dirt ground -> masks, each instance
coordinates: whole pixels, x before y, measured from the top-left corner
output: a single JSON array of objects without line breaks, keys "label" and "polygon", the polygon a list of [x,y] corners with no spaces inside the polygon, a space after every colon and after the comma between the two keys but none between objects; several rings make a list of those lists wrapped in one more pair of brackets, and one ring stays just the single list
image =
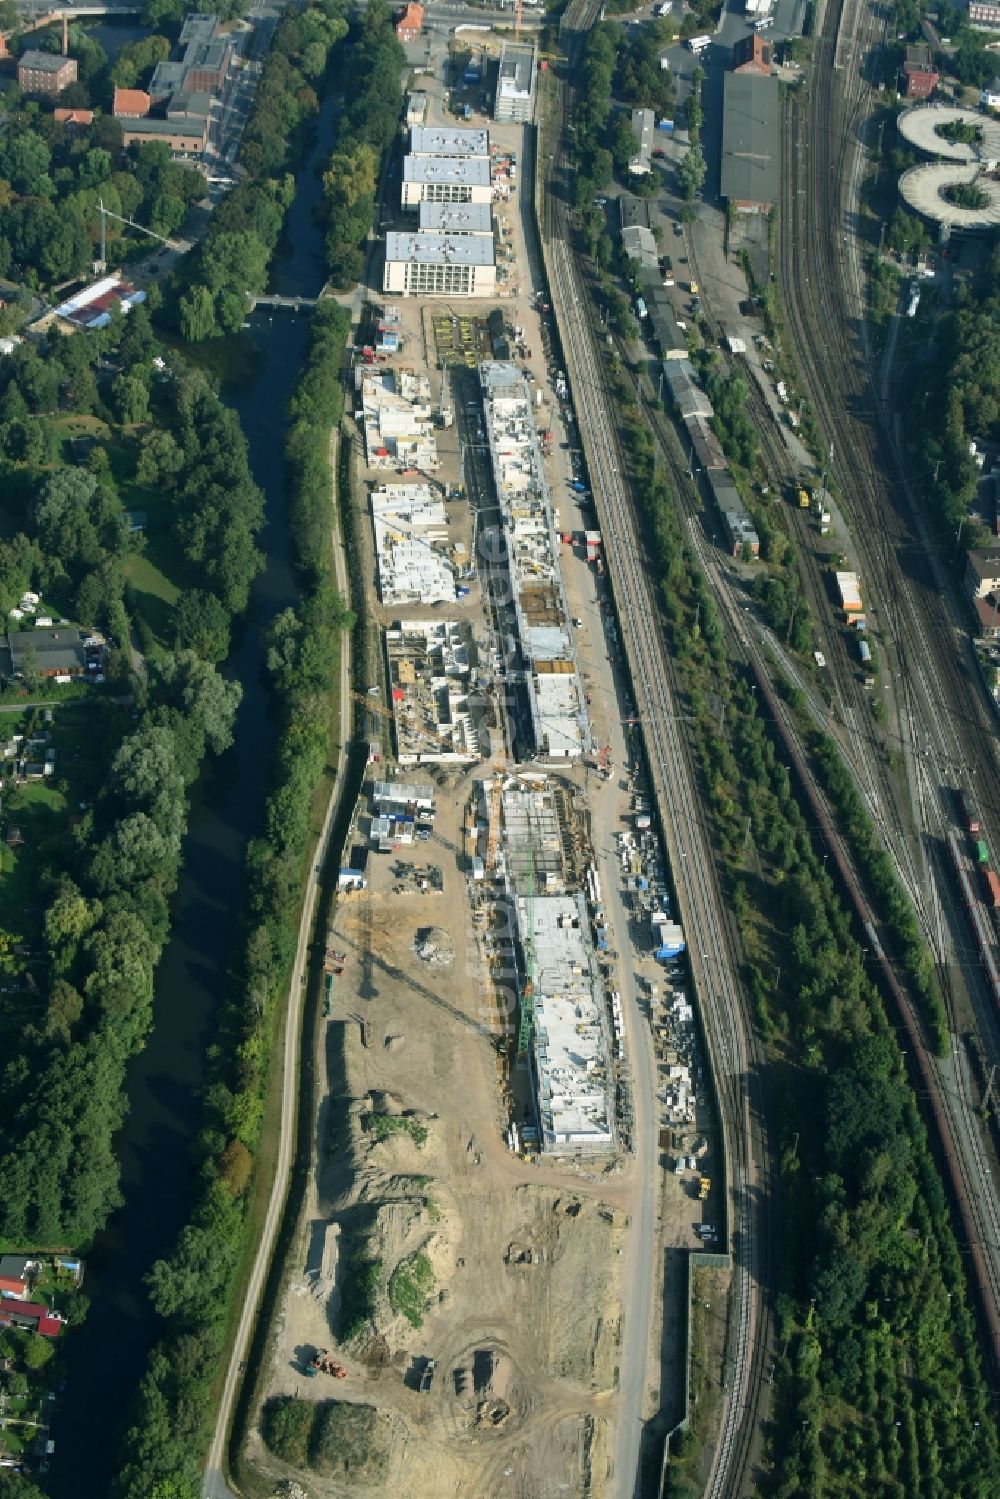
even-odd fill
[{"label": "dirt ground", "polygon": [[[551,1495],[607,1495],[616,1421],[624,1245],[635,1188],[632,1156],[577,1164],[542,1157],[526,1163],[505,1145],[511,1099],[527,1095],[527,1074],[506,1075],[473,890],[459,864],[462,816],[476,770],[438,781],[438,810],[431,841],[369,859],[370,889],[340,898],[328,942],[347,956],[319,1042],[320,1108],[311,1181],[284,1299],[276,1317],[264,1398],[285,1395],[375,1408],[390,1439],[379,1479],[355,1472],[347,1480],[291,1470],[269,1454],[255,1431],[245,1451],[262,1495],[293,1478],[303,1499],[331,1499],[347,1492],[362,1499],[449,1499],[472,1494],[528,1499]],[[555,434],[548,469],[561,529],[578,531],[594,523],[571,488],[571,446],[580,440],[559,412],[531,284],[540,285],[526,228],[527,204],[519,192],[495,213],[510,237],[512,277],[497,303],[400,302],[405,348],[397,364],[427,372],[436,401],[440,380],[432,317],[449,310],[482,317],[496,304],[524,331],[522,359],[542,396],[537,421]],[[622,710],[593,571],[569,546],[563,558],[570,609],[581,621],[578,644],[596,732],[625,761]],[[696,1246],[694,1228],[712,1209],[692,1198],[693,1181],[663,1174],[657,1226],[662,1245]],[[609,895],[618,878],[614,837],[629,809],[628,786],[616,780],[592,805],[594,851]],[[361,482],[357,518],[369,619],[383,625],[398,618],[439,617],[432,606],[379,607],[366,487]],[[659,976],[646,933],[621,920],[617,936],[623,982],[644,987]],[[357,1264],[367,1257],[377,1262],[374,1315],[353,1337],[340,1339],[354,1306]],[[664,1394],[657,1349],[672,1363],[676,1323],[661,1330],[659,1297],[655,1295],[647,1417]],[[438,431],[439,483],[450,487],[463,479],[459,426]],[[422,1268],[425,1306],[410,1322],[391,1303],[417,1264]],[[447,613],[486,638],[479,578]],[[471,518],[466,500],[448,499],[450,536],[472,550]],[[447,933],[450,962],[424,962],[413,946],[433,928]],[[307,1361],[322,1347],[347,1368],[345,1380],[306,1376]],[[525,160],[522,128],[490,125],[492,140]],[[441,74],[429,82],[431,124],[444,121]],[[360,471],[362,480],[392,483],[397,475]],[[406,779],[426,781],[423,768]]]},{"label": "dirt ground", "polygon": [[[347,956],[323,1039],[329,1099],[320,1116],[315,1173],[291,1282],[274,1339],[267,1394],[369,1404],[392,1418],[392,1453],[382,1482],[373,1487],[296,1473],[306,1495],[393,1495],[443,1499],[476,1493],[518,1496],[606,1491],[609,1424],[614,1418],[619,1326],[619,1258],[626,1225],[627,1188],[616,1169],[525,1162],[506,1149],[505,1090],[465,881],[456,857],[462,811],[471,780],[441,793],[432,840],[370,861],[371,889],[340,899],[330,940]],[[338,1343],[350,1259],[360,1246],[379,1263],[375,1318],[347,1343]],[[434,1279],[419,1329],[391,1307],[388,1289],[393,1272],[425,1255]],[[413,951],[415,938],[433,928],[447,932],[455,955],[446,963],[425,962]],[[347,1379],[307,1378],[304,1369],[315,1348],[325,1348],[348,1368]],[[262,1476],[278,1479],[288,1474],[254,1436],[248,1455]],[[420,892],[404,867],[440,870],[441,891]],[[419,1389],[429,1359],[436,1361],[428,1392]],[[399,1120],[399,1127],[375,1128],[373,1118]]]}]

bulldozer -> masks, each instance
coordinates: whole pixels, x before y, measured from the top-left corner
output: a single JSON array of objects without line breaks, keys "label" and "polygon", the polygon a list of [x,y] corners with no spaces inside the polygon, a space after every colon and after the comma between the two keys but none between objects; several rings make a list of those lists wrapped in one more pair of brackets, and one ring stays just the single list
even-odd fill
[{"label": "bulldozer", "polygon": [[347,1377],[347,1371],[346,1367],[332,1359],[328,1349],[320,1348],[315,1350],[306,1368],[306,1372],[309,1377],[314,1377],[318,1373],[325,1373],[336,1379],[342,1379]]}]

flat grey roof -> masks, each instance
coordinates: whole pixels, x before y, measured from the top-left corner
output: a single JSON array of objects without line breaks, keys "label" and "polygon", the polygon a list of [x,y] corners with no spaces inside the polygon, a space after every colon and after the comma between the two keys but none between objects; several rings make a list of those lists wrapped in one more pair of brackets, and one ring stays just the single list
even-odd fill
[{"label": "flat grey roof", "polygon": [[414,262],[428,264],[440,264],[444,263],[492,267],[494,263],[494,248],[492,237],[477,235],[454,235],[427,233],[411,233],[389,232],[386,243],[386,262]]},{"label": "flat grey roof", "polygon": [[531,91],[535,59],[535,50],[533,46],[518,45],[505,42],[502,48],[500,66],[500,75],[501,87],[506,92],[528,95]]},{"label": "flat grey roof", "polygon": [[119,121],[124,133],[132,135],[150,135],[187,136],[194,138],[204,138],[207,127],[207,120],[205,116],[183,114],[170,119],[164,119],[147,116],[139,118],[124,118]]},{"label": "flat grey roof", "polygon": [[403,182],[430,183],[458,183],[482,186],[490,186],[490,168],[488,159],[484,157],[465,158],[452,156],[439,156],[419,157],[408,155],[403,162]]},{"label": "flat grey roof", "polygon": [[487,129],[427,126],[412,126],[410,132],[410,154],[452,157],[489,157],[489,135]]},{"label": "flat grey roof", "polygon": [[658,264],[657,246],[651,230],[640,225],[622,228],[622,241],[626,255],[631,259],[637,260],[644,266],[655,270]]},{"label": "flat grey roof", "polygon": [[86,637],[80,629],[68,626],[49,629],[44,628],[25,631],[9,631],[6,636],[14,670],[22,670],[29,651],[33,653],[40,664],[49,669],[68,668],[83,666],[86,660],[83,644]]},{"label": "flat grey roof", "polygon": [[727,73],[724,81],[721,192],[726,199],[772,205],[778,200],[780,189],[780,97],[778,80],[772,77]]},{"label": "flat grey roof", "polygon": [[487,203],[452,203],[422,202],[419,206],[419,231],[474,234],[493,234],[491,205]]}]

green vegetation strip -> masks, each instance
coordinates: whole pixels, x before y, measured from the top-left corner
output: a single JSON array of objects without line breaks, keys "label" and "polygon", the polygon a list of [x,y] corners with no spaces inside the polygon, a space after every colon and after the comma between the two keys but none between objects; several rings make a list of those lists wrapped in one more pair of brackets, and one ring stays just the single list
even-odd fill
[{"label": "green vegetation strip", "polygon": [[329,462],[330,438],[342,415],[341,373],[350,316],[332,302],[316,309],[304,371],[290,405],[286,452],[300,599],[273,621],[267,662],[280,723],[261,833],[248,848],[244,937],[221,1018],[198,1150],[198,1171],[203,1186],[190,1221],[169,1257],[157,1262],[149,1277],[150,1294],[166,1325],[141,1384],[115,1493],[121,1499],[146,1499],[172,1481],[171,1499],[192,1499],[199,1489],[199,1461],[209,1435],[213,1410],[210,1396],[224,1345],[227,1319],[254,1199],[250,1188],[266,1195],[271,1183],[254,1180],[254,1164],[260,1153],[271,1049],[285,1002],[298,929],[303,881],[315,829],[310,815],[314,795],[331,759],[331,702],[339,659],[339,637],[352,620],[332,581],[333,478]]},{"label": "green vegetation strip", "polygon": [[[997,1434],[958,1248],[923,1124],[881,996],[868,976],[857,936],[815,848],[774,732],[759,714],[751,682],[728,658],[724,633],[705,580],[685,546],[666,475],[656,465],[652,441],[626,390],[622,397],[623,427],[653,565],[659,571],[664,626],[689,718],[703,796],[713,824],[727,898],[739,925],[747,960],[745,977],[773,1059],[768,1075],[772,1128],[779,1143],[782,1215],[775,1246],[781,1290],[775,1392],[778,1411],[770,1429],[762,1489],[782,1499],[808,1494],[864,1495],[872,1486],[915,1494],[961,1493],[983,1499],[1000,1487]],[[687,1460],[670,1468],[670,1493],[691,1492]],[[725,704],[724,731],[720,732],[719,699]]]},{"label": "green vegetation strip", "polygon": [[339,289],[348,288],[363,277],[367,236],[374,221],[381,164],[398,131],[402,100],[401,78],[406,56],[395,34],[393,15],[382,0],[375,0],[353,24],[349,44],[350,67],[343,74],[345,94],[344,111],[338,134],[338,144],[323,177],[324,195],[325,254],[330,282]]}]

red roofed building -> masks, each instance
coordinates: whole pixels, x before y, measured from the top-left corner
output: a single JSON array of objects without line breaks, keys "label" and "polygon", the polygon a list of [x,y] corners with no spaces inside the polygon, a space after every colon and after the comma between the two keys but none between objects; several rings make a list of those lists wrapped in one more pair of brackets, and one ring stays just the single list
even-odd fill
[{"label": "red roofed building", "polygon": [[46,1337],[59,1337],[64,1324],[62,1318],[57,1314],[52,1313],[48,1307],[42,1304],[8,1300],[0,1301],[0,1327],[14,1327],[37,1332]]},{"label": "red roofed building", "polygon": [[55,120],[70,127],[87,127],[93,123],[94,114],[93,110],[85,108],[79,108],[57,107],[54,111]]},{"label": "red roofed building", "polygon": [[27,1298],[28,1288],[26,1280],[5,1276],[0,1276],[0,1297],[23,1300]]},{"label": "red roofed building", "polygon": [[151,99],[149,94],[142,90],[116,87],[114,91],[113,102],[113,115],[117,118],[144,118],[149,114],[151,106]]},{"label": "red roofed building", "polygon": [[752,33],[733,45],[733,72],[770,76],[772,71],[773,55],[771,44],[757,33]]},{"label": "red roofed building", "polygon": [[423,6],[410,0],[396,22],[396,36],[402,42],[412,41],[418,38],[421,32],[424,18],[424,10]]},{"label": "red roofed building", "polygon": [[899,92],[908,98],[922,99],[931,96],[939,80],[939,74],[933,64],[930,48],[924,44],[907,45],[899,79]]}]

